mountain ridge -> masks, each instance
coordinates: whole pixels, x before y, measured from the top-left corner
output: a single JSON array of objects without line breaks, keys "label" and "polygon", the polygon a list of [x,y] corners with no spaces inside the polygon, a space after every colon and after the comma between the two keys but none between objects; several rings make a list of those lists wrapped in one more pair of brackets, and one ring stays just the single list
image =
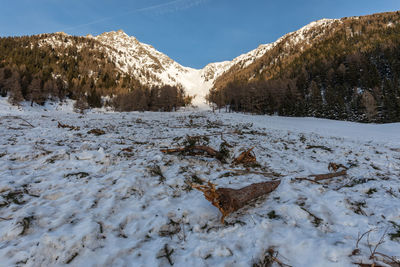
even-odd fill
[{"label": "mountain ridge", "polygon": [[[43,88],[47,79],[58,77],[66,83],[65,87],[74,98],[85,96],[91,91],[104,96],[112,96],[143,90],[137,93],[140,100],[142,94],[149,96],[148,91],[153,87],[172,86],[183,89],[190,95],[195,97],[192,102],[198,106],[207,107],[206,101],[210,101],[218,106],[227,105],[243,111],[244,104],[226,102],[229,97],[224,96],[225,100],[218,96],[218,91],[223,91],[230,83],[236,83],[239,87],[254,86],[250,84],[258,80],[259,91],[272,86],[271,94],[278,98],[267,105],[278,105],[261,112],[288,114],[282,111],[281,103],[287,88],[291,88],[289,94],[293,94],[296,102],[299,94],[306,100],[310,97],[305,93],[308,89],[297,90],[298,74],[292,73],[296,78],[286,77],[289,69],[297,68],[294,63],[304,69],[315,61],[311,52],[314,48],[323,51],[329,49],[339,50],[344,66],[340,69],[346,68],[346,46],[354,48],[349,53],[355,53],[356,49],[363,50],[370,49],[371,44],[364,42],[365,47],[354,46],[352,42],[363,36],[365,26],[379,40],[388,35],[384,29],[397,31],[399,20],[399,12],[388,12],[359,17],[351,17],[339,19],[323,19],[312,22],[296,31],[291,32],[271,43],[260,45],[256,48],[229,61],[210,63],[200,70],[184,66],[175,61],[149,44],[141,43],[136,37],[127,35],[123,30],[107,32],[98,35],[72,36],[62,32],[15,38],[1,38],[5,52],[0,65],[0,86],[3,78],[9,79],[10,75],[1,72],[5,68],[13,68],[21,74],[16,76],[12,80],[18,79],[23,88],[22,93],[25,98],[31,94],[27,88],[32,81],[31,76],[38,76],[43,81],[36,86]],[[319,96],[323,104],[327,101],[325,95],[326,85],[317,80],[313,86],[315,92],[320,91]],[[291,82],[277,82],[266,85],[264,81],[273,81],[287,78]],[[334,54],[330,54],[330,58],[326,59],[322,58],[323,64],[330,60],[338,60]],[[355,89],[359,92],[372,92],[372,88]],[[25,62],[22,56],[29,53],[32,58]],[[324,42],[337,36],[340,38],[330,43]],[[247,94],[246,89],[238,88],[243,96]],[[305,77],[308,86],[310,81],[316,77]],[[37,62],[38,58],[47,58],[45,62]],[[18,49],[29,49],[33,51],[14,51]],[[10,49],[10,45],[24,47]],[[304,55],[308,55],[303,61],[299,61]],[[397,41],[390,36],[392,44]],[[299,113],[313,116],[314,113]],[[271,97],[263,95],[264,100]],[[27,63],[31,67],[26,70]],[[8,80],[3,84],[11,84]],[[366,96],[370,101],[372,96]],[[12,56],[17,52],[18,57]],[[338,49],[337,44],[343,46]],[[380,98],[378,94],[373,98]],[[371,56],[379,57],[379,54]],[[345,87],[350,85],[341,84]]]},{"label": "mountain ridge", "polygon": [[[195,105],[206,107],[205,98],[211,88],[213,88],[217,79],[226,72],[235,67],[245,68],[250,65],[257,59],[261,57],[285,37],[328,22],[337,20],[322,19],[311,23],[294,32],[289,33],[272,43],[265,44],[261,44],[256,48],[229,61],[212,62],[200,69],[193,68],[182,65],[156,49],[152,45],[140,42],[135,36],[130,36],[120,29],[116,31],[105,32],[96,36],[89,34],[85,36],[75,36],[62,32],[35,35],[40,39],[39,44],[44,45],[49,45],[53,47],[67,47],[74,44],[68,40],[74,37],[91,39],[96,41],[103,45],[109,59],[115,64],[119,71],[125,74],[136,78],[141,84],[153,86],[170,85],[182,86],[188,94],[196,97],[193,101]],[[58,37],[65,38],[62,42]]]},{"label": "mountain ridge", "polygon": [[[323,19],[312,22],[298,30],[285,35],[274,42],[266,44],[261,44],[256,48],[229,61],[215,62],[210,63],[200,69],[188,67],[182,65],[165,54],[157,50],[151,45],[141,42],[134,36],[130,36],[120,29],[116,31],[105,32],[96,36],[88,34],[85,38],[90,38],[106,45],[110,58],[122,72],[135,77],[139,77],[139,81],[143,84],[159,86],[163,84],[172,85],[179,85],[183,87],[189,95],[196,96],[193,101],[194,105],[205,107],[205,98],[209,91],[214,85],[217,79],[227,71],[236,66],[244,68],[250,65],[257,59],[261,57],[269,50],[282,40],[293,34],[299,33],[298,36],[301,42],[301,33],[313,28],[336,21],[336,19]],[[68,37],[70,34],[62,33],[54,33]],[[150,78],[146,77],[147,71],[151,74]]]},{"label": "mountain ridge", "polygon": [[367,122],[394,122],[400,120],[400,64],[399,60],[400,38],[400,11],[356,17],[343,18],[339,20],[322,20],[280,38],[270,50],[247,66],[234,66],[218,78],[210,92],[209,100],[219,107],[226,107],[233,111],[238,111],[265,114],[277,114],[285,116],[307,116]]}]

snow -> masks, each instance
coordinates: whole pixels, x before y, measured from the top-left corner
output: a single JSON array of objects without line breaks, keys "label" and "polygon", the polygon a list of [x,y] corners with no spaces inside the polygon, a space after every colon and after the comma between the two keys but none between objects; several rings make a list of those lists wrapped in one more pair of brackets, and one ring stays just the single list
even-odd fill
[{"label": "snow", "polygon": [[[72,113],[72,102],[31,107],[25,104],[18,108],[9,105],[4,98],[0,98],[0,213],[0,266],[57,266],[67,264],[74,266],[169,266],[164,249],[168,250],[175,266],[248,266],[260,260],[267,249],[272,247],[279,252],[278,259],[292,266],[353,266],[354,261],[368,263],[370,254],[366,237],[359,242],[360,255],[350,256],[356,247],[358,235],[374,228],[369,238],[370,244],[374,247],[386,230],[388,234],[396,232],[390,221],[400,224],[400,135],[400,123],[380,125],[355,123],[309,118],[291,118],[222,113],[189,110],[173,113],[116,113],[97,110],[82,114]],[[228,217],[225,225],[221,224],[219,211],[204,198],[201,192],[189,189],[187,185],[195,176],[223,187],[240,188],[253,183],[267,181],[273,178],[255,174],[232,176],[227,175],[229,169],[236,168],[213,159],[197,156],[164,155],[160,152],[160,148],[180,146],[187,135],[210,135],[209,145],[217,149],[222,141],[220,133],[230,145],[231,157],[252,146],[263,171],[281,174],[281,184],[276,191]],[[328,172],[327,167],[331,161],[350,167],[347,177],[333,179],[322,185],[293,179]],[[400,256],[400,243],[386,235],[384,243],[376,250],[390,256]],[[158,165],[164,175],[165,182],[150,170]],[[105,135],[95,136],[87,132],[96,128],[104,130]],[[57,128],[58,122],[80,127],[80,129]],[[329,147],[332,151],[317,148],[307,149],[308,145]],[[309,213],[323,220],[318,223]],[[273,210],[278,217],[269,216]]]}]

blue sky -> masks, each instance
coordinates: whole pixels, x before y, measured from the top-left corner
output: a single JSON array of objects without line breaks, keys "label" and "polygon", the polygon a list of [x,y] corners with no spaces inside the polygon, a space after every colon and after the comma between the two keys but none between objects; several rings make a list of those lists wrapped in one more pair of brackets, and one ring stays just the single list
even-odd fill
[{"label": "blue sky", "polygon": [[363,15],[379,12],[400,10],[400,0],[305,0],[301,1],[289,0],[167,0],[133,0],[129,1],[111,0],[2,0],[0,15],[0,36],[8,36],[27,35],[63,31],[74,35],[99,34],[106,31],[122,29],[128,34],[137,37],[139,41],[150,44],[173,59],[186,66],[200,68],[211,62],[230,60],[257,47],[259,44],[272,42],[287,33],[296,30],[312,21],[323,18],[339,18],[347,16]]}]

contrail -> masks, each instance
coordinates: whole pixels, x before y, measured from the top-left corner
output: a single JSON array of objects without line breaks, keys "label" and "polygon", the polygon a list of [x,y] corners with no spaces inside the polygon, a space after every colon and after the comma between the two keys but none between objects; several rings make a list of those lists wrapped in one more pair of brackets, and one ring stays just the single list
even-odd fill
[{"label": "contrail", "polygon": [[197,5],[207,0],[200,0],[192,1],[188,2],[187,0],[176,0],[165,3],[151,6],[137,9],[131,10],[127,12],[123,13],[113,16],[106,17],[86,23],[64,29],[64,31],[74,30],[75,29],[100,23],[101,22],[109,20],[115,18],[135,13],[146,11],[156,10],[161,8],[175,5],[179,3],[183,3],[187,2],[187,6],[181,9],[188,8],[189,8],[195,5]]}]

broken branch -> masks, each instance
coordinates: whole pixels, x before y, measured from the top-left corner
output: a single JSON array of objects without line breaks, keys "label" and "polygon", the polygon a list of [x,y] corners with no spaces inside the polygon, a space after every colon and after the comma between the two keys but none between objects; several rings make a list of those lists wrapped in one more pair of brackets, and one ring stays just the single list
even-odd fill
[{"label": "broken branch", "polygon": [[[318,182],[322,180],[330,179],[335,177],[346,176],[347,174],[347,168],[341,164],[330,163],[328,167],[329,170],[333,170],[334,172],[335,173],[320,174],[314,175],[310,175],[307,177],[312,177],[315,179],[303,178],[294,178],[297,180],[305,180],[319,184]],[[343,170],[338,172],[337,170],[339,169],[342,168]]]},{"label": "broken branch", "polygon": [[213,157],[215,157],[218,155],[218,151],[217,151],[210,147],[206,146],[189,146],[187,147],[178,148],[168,149],[162,149],[161,152],[164,153],[168,154],[179,153],[188,152],[193,154],[204,153],[204,152]]},{"label": "broken branch", "polygon": [[309,177],[314,177],[314,181],[319,181],[327,179],[330,179],[336,177],[343,176],[347,175],[347,171],[345,170],[343,170],[339,172],[324,174],[312,175]]},{"label": "broken branch", "polygon": [[21,118],[23,117],[15,116],[4,116],[1,118],[6,119],[18,119],[23,121],[29,125],[30,127],[35,128],[35,126],[33,125],[25,119]]},{"label": "broken branch", "polygon": [[234,169],[226,169],[226,171],[227,171],[234,174],[238,175],[251,174],[255,174],[262,175],[268,177],[279,177],[282,176],[278,173],[272,172],[262,172],[249,170],[245,169],[246,170]]},{"label": "broken branch", "polygon": [[337,172],[338,169],[343,168],[344,170],[348,170],[348,168],[341,164],[339,164],[331,162],[330,164],[329,162],[328,169],[330,170],[334,170],[332,171]]},{"label": "broken branch", "polygon": [[71,130],[80,130],[80,127],[76,126],[66,125],[68,124],[63,124],[59,122],[58,121],[58,126],[56,127],[61,128],[67,128]]},{"label": "broken branch", "polygon": [[248,150],[241,153],[238,157],[233,160],[233,164],[235,165],[242,164],[249,164],[257,162],[256,157],[252,151],[255,148],[253,147]]},{"label": "broken branch", "polygon": [[97,136],[104,135],[105,133],[105,131],[100,129],[94,129],[90,130],[86,133],[91,134],[93,134]]}]

